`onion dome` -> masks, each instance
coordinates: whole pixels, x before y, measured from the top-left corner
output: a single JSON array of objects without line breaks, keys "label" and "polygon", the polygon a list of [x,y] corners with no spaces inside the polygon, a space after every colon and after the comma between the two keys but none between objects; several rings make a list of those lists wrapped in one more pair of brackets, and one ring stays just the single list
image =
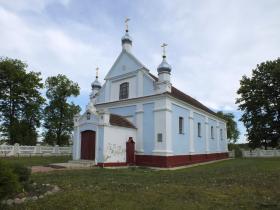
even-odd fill
[{"label": "onion dome", "polygon": [[97,76],[94,82],[93,81],[91,85],[92,89],[96,89],[94,88],[100,89],[101,87],[101,83],[98,81],[98,77]]},{"label": "onion dome", "polygon": [[132,39],[130,35],[128,34],[128,30],[126,30],[126,32],[124,36],[122,37],[121,42],[122,40],[122,45],[126,43],[130,44],[131,46],[132,44]]},{"label": "onion dome", "polygon": [[158,73],[162,73],[164,72],[166,73],[170,73],[172,68],[171,65],[168,64],[166,60],[166,56],[165,55],[161,56],[163,57],[163,59],[161,63],[158,67],[157,69]]},{"label": "onion dome", "polygon": [[98,72],[99,68],[97,66],[96,71],[96,78],[94,82],[93,81],[91,85],[92,89],[100,89],[101,88],[101,84],[98,80]]}]

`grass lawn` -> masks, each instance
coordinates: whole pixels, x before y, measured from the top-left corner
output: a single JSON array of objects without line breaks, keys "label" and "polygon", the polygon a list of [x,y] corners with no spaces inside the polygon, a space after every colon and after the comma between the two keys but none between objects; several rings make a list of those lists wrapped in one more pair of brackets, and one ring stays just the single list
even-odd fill
[{"label": "grass lawn", "polygon": [[[13,209],[45,209],[52,210],[57,209],[61,210],[84,209],[166,209],[253,209],[280,209],[280,158],[265,159],[238,159],[219,162],[212,164],[177,170],[175,171],[156,171],[144,168],[116,169],[101,169],[62,171],[58,171],[41,174],[33,174],[32,179],[38,183],[45,183],[56,184],[64,190],[36,201],[28,202],[26,204],[13,207]],[[44,165],[47,161],[42,160]],[[19,161],[12,159],[8,161]],[[30,163],[34,161],[30,158]],[[23,163],[27,163],[24,158]]]},{"label": "grass lawn", "polygon": [[26,166],[36,166],[41,165],[45,166],[52,163],[57,163],[66,162],[72,158],[69,156],[55,156],[43,157],[37,156],[35,157],[13,157],[5,158],[1,158],[0,157],[1,161],[8,162],[18,163],[22,164]]}]

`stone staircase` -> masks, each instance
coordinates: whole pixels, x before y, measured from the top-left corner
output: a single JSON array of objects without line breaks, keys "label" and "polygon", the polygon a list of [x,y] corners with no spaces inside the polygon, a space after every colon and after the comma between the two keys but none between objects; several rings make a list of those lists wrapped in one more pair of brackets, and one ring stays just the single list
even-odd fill
[{"label": "stone staircase", "polygon": [[96,165],[95,161],[91,160],[72,160],[68,161],[68,164],[75,166],[81,166],[87,168],[94,167]]},{"label": "stone staircase", "polygon": [[66,163],[56,163],[50,164],[47,166],[54,168],[67,168],[71,169],[84,168],[92,168],[96,166],[95,161],[91,160],[71,160]]}]

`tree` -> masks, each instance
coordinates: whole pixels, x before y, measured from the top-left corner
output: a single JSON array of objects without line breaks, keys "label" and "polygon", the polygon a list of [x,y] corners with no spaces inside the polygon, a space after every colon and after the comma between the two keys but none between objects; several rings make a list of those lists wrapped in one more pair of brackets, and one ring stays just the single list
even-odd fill
[{"label": "tree", "polygon": [[21,144],[32,145],[36,144],[37,138],[37,133],[36,128],[40,127],[40,120],[42,117],[42,106],[45,100],[41,95],[40,91],[43,87],[43,83],[41,81],[40,72],[26,72],[28,65],[19,60],[6,58],[0,58],[0,120],[2,121],[0,131],[9,144],[19,143]]},{"label": "tree", "polygon": [[239,109],[244,112],[240,120],[243,122],[246,128],[248,137],[249,145],[252,148],[264,146],[266,150],[268,146],[273,147],[278,147],[280,140],[280,58],[276,59],[278,60],[264,62],[257,66],[257,68],[252,70],[252,77],[250,78],[244,75],[240,82],[240,87],[237,93],[241,96],[235,101],[239,105]]},{"label": "tree", "polygon": [[223,113],[222,111],[218,111],[220,112],[217,112],[217,115],[223,119],[226,120],[227,124],[227,136],[231,143],[235,143],[239,137],[240,133],[237,127],[237,124],[234,119],[234,115],[231,113]]},{"label": "tree", "polygon": [[78,84],[70,80],[64,75],[59,74],[58,76],[48,77],[45,83],[47,89],[46,94],[47,98],[49,101],[47,105],[44,110],[44,124],[45,132],[43,133],[45,142],[52,145],[56,144],[59,145],[65,145],[69,144],[69,140],[74,127],[73,120],[74,115],[80,112],[80,107],[74,104],[73,102],[69,103],[68,102],[69,97],[73,96],[75,97],[79,95],[79,88]]}]

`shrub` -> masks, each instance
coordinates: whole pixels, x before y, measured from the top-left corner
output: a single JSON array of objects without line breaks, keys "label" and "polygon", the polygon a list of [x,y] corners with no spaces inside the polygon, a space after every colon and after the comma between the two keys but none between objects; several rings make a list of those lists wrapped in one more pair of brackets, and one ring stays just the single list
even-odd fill
[{"label": "shrub", "polygon": [[20,184],[18,180],[18,176],[14,173],[13,172],[12,168],[8,165],[0,161],[0,200],[10,195],[19,190],[21,185]]},{"label": "shrub", "polygon": [[12,165],[13,171],[18,177],[19,181],[20,182],[28,182],[31,174],[31,169],[19,164],[14,164]]}]

